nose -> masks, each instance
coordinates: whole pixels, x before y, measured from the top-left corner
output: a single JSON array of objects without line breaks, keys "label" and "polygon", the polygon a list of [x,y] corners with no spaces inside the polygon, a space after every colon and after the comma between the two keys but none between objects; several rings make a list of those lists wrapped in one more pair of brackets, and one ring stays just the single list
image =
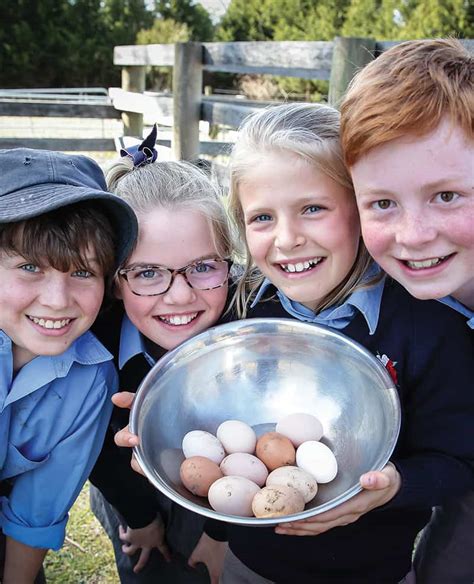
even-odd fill
[{"label": "nose", "polygon": [[171,305],[185,305],[193,302],[196,298],[195,292],[187,282],[183,274],[176,274],[170,288],[163,296],[164,302]]},{"label": "nose", "polygon": [[41,300],[42,304],[57,311],[68,307],[70,302],[70,282],[71,278],[69,274],[60,272],[54,270],[50,275],[41,295]]},{"label": "nose", "polygon": [[437,229],[434,221],[422,213],[405,212],[402,220],[396,228],[395,239],[397,243],[409,249],[420,247],[433,241],[437,235]]},{"label": "nose", "polygon": [[304,244],[305,242],[305,237],[293,220],[284,218],[279,220],[275,227],[275,246],[281,250],[291,250]]}]

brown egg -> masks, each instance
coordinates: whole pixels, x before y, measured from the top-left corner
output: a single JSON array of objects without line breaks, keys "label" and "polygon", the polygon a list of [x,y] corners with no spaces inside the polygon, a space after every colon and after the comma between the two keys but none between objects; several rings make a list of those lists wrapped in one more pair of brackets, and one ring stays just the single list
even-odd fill
[{"label": "brown egg", "polygon": [[276,486],[269,486],[265,487],[255,494],[252,503],[252,511],[256,517],[279,517],[287,515],[291,515],[302,511],[305,505],[303,496],[300,492],[293,488],[285,485],[280,485]]},{"label": "brown egg", "polygon": [[223,476],[222,472],[217,464],[209,459],[201,456],[194,456],[183,461],[180,468],[180,477],[185,487],[192,493],[199,496],[207,497],[210,486],[214,482]]},{"label": "brown egg", "polygon": [[289,465],[295,465],[296,455],[295,449],[291,441],[286,437],[276,432],[269,432],[264,434],[258,439],[256,447],[256,455],[267,467],[271,471],[279,467]]}]

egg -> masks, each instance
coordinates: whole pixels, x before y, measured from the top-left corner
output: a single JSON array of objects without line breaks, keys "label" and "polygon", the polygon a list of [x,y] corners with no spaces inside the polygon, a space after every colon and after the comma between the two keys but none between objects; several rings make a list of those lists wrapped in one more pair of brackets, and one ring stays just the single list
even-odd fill
[{"label": "egg", "polygon": [[294,488],[283,485],[277,486],[269,486],[265,487],[255,494],[252,504],[252,511],[256,517],[264,518],[268,518],[289,515],[300,512],[304,509],[305,504],[302,494]]},{"label": "egg", "polygon": [[267,432],[258,439],[256,447],[256,455],[266,466],[271,471],[281,466],[295,464],[295,449],[289,438],[276,432]]},{"label": "egg", "polygon": [[186,459],[195,456],[202,456],[211,460],[219,465],[225,456],[225,452],[223,447],[219,440],[212,434],[208,432],[199,430],[194,430],[187,433],[184,437],[182,443],[182,449]]},{"label": "egg", "polygon": [[262,461],[257,457],[247,453],[232,453],[224,458],[220,465],[220,469],[224,475],[232,475],[245,477],[260,486],[264,485],[268,475],[268,470]]},{"label": "egg", "polygon": [[226,514],[249,517],[252,516],[252,501],[255,495],[260,489],[258,485],[243,477],[235,476],[226,476],[219,479],[211,485],[208,494],[208,499],[211,506],[215,511]]},{"label": "egg", "polygon": [[318,483],[327,483],[334,479],[337,473],[338,467],[336,458],[330,449],[323,443],[315,441],[307,441],[299,446],[296,453],[296,465],[306,471],[314,477]]},{"label": "egg", "polygon": [[286,486],[294,488],[302,494],[305,503],[311,501],[317,494],[318,487],[316,479],[310,474],[301,468],[294,466],[285,466],[276,469],[269,474],[266,482],[266,486]]},{"label": "egg", "polygon": [[180,478],[185,487],[193,494],[203,497],[207,497],[210,486],[217,480],[224,475],[217,464],[207,458],[200,456],[194,456],[184,460],[180,468]]},{"label": "egg", "polygon": [[235,420],[229,420],[220,424],[216,433],[217,437],[224,447],[225,451],[229,454],[239,452],[253,454],[255,450],[257,439],[255,432],[249,425],[241,421]]},{"label": "egg", "polygon": [[312,440],[319,441],[323,434],[323,427],[318,418],[310,414],[304,413],[293,413],[281,419],[276,426],[276,431],[289,438],[295,447],[300,446],[303,442]]}]

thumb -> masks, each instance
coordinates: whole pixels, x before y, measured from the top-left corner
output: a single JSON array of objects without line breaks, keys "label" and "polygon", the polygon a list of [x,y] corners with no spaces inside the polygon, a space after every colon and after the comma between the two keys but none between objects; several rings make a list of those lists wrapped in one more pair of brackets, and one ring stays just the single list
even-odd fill
[{"label": "thumb", "polygon": [[121,408],[131,408],[131,407],[135,394],[131,392],[122,391],[117,393],[112,396],[112,402],[117,406]]},{"label": "thumb", "polygon": [[372,471],[362,475],[360,478],[360,483],[363,488],[367,490],[380,490],[385,489],[389,487],[391,483],[390,477],[382,472],[376,471]]}]

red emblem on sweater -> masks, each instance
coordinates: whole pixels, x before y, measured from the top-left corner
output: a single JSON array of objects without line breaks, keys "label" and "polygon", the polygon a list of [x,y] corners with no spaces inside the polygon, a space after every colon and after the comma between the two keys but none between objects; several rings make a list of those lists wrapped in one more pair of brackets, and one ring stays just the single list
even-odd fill
[{"label": "red emblem on sweater", "polygon": [[380,360],[387,370],[395,384],[398,384],[398,379],[397,372],[395,368],[397,362],[395,362],[388,358],[385,354],[381,355],[377,353],[376,357]]}]

